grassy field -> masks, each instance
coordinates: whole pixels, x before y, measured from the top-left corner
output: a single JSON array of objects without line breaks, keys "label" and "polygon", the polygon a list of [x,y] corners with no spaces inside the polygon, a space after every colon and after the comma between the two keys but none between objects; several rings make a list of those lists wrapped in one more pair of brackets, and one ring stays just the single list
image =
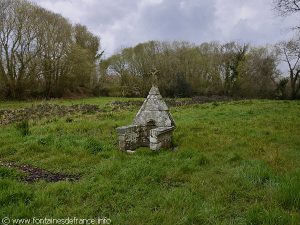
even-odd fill
[{"label": "grassy field", "polygon": [[114,101],[129,101],[142,100],[144,99],[135,98],[131,98],[129,99],[123,98],[103,97],[99,98],[93,97],[95,98],[75,99],[54,99],[48,100],[22,101],[19,102],[15,101],[0,101],[0,109],[18,109],[26,107],[30,107],[34,105],[46,103],[51,104],[69,105],[76,104],[95,104],[100,106],[104,106]]},{"label": "grassy field", "polygon": [[[56,172],[80,175],[80,180],[76,182],[63,181],[54,183],[43,181],[28,183],[22,181],[23,174],[12,168],[0,167],[0,219],[4,217],[19,218],[65,218],[69,217],[86,218],[110,218],[113,224],[139,225],[144,224],[221,224],[270,224],[275,225],[300,224],[300,101],[283,101],[253,100],[206,104],[171,108],[171,112],[177,124],[174,140],[177,147],[175,151],[164,150],[152,153],[148,148],[140,148],[133,156],[118,151],[115,127],[130,124],[138,109],[137,106],[121,109],[112,109],[109,103],[116,99],[108,98],[95,98],[85,100],[56,100],[51,103],[60,104],[86,103],[99,105],[105,111],[95,113],[70,115],[63,117],[53,117],[29,122],[30,134],[23,136],[15,124],[0,126],[0,161],[26,164]],[[0,102],[0,109],[20,108],[32,105],[32,102]]]}]

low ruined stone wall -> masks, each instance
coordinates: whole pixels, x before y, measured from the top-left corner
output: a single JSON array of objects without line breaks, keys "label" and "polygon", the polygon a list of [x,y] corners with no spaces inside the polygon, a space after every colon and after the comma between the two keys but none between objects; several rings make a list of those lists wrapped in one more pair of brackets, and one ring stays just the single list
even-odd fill
[{"label": "low ruined stone wall", "polygon": [[150,146],[151,151],[152,150],[158,150],[162,148],[168,149],[167,148],[172,148],[172,136],[174,128],[175,127],[161,127],[150,130],[150,134],[148,134],[147,129],[147,127],[142,127],[135,125],[129,125],[131,126],[126,126],[117,128],[117,131],[119,139],[119,148],[124,151],[129,150],[134,150],[139,147],[143,147]]},{"label": "low ruined stone wall", "polygon": [[164,148],[171,148],[172,146],[172,136],[174,128],[175,127],[159,127],[161,128],[152,129],[150,132],[150,149],[155,151]]},{"label": "low ruined stone wall", "polygon": [[153,85],[146,99],[137,114],[134,120],[132,125],[123,127],[117,128],[117,132],[119,137],[119,149],[129,152],[128,150],[134,150],[139,147],[149,147],[153,150],[158,150],[161,148],[168,148],[172,147],[172,133],[175,127],[175,122],[170,113],[168,107],[162,98],[160,94],[157,86]]},{"label": "low ruined stone wall", "polygon": [[119,142],[119,148],[122,150],[133,150],[139,147],[140,145],[140,130],[138,126],[134,125],[132,125],[128,126],[120,127],[116,129],[118,134]]}]

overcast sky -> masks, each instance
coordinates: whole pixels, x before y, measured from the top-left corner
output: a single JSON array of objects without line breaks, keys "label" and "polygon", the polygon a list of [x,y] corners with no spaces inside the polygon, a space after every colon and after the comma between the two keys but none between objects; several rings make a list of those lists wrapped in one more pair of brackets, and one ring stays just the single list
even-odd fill
[{"label": "overcast sky", "polygon": [[289,28],[296,26],[298,19],[292,17],[282,18],[276,15],[272,8],[272,0],[32,0],[39,5],[64,16],[74,23],[80,23],[87,26],[94,34],[100,36],[102,48],[106,53],[106,57],[123,47],[128,47],[150,40],[183,40],[198,43],[209,41],[232,41],[248,42],[255,45],[264,45],[268,43],[274,43],[287,38],[294,33]]}]

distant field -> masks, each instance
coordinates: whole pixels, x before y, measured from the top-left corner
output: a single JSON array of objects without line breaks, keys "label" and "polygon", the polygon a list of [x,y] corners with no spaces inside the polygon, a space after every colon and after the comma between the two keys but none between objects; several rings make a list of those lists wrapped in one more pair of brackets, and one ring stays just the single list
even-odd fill
[{"label": "distant field", "polygon": [[[23,132],[26,127],[14,124],[0,126],[0,190],[0,218],[8,217],[13,218],[65,218],[69,217],[86,218],[110,218],[113,224],[143,225],[148,224],[252,224],[256,225],[265,224],[279,225],[300,223],[300,101],[247,100],[176,107],[170,108],[177,125],[174,136],[176,151],[165,150],[153,152],[146,148],[140,148],[133,156],[118,151],[115,127],[130,124],[139,107],[134,105],[129,107],[113,107],[110,103],[114,101],[127,101],[133,99],[99,98],[92,98],[80,100],[54,100],[49,103],[66,105],[79,104],[96,104],[103,110],[99,112],[79,113],[63,116],[51,116],[37,120],[29,120],[29,132]],[[8,168],[8,163],[33,166],[55,173],[69,174],[80,177],[78,181],[49,182],[42,180],[33,183],[24,181],[25,174],[14,168]],[[31,106],[41,102],[0,102],[0,109],[18,109]]]}]

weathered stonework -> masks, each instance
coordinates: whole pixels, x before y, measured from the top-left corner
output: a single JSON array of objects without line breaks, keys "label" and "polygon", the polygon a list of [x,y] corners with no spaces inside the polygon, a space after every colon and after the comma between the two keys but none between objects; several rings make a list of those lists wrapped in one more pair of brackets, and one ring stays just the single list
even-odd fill
[{"label": "weathered stonework", "polygon": [[134,150],[139,147],[147,147],[149,146],[151,150],[158,150],[162,148],[168,148],[172,147],[172,134],[175,127],[175,123],[172,117],[166,104],[163,100],[157,87],[153,86],[151,89],[147,98],[138,112],[134,120],[132,125],[128,126],[120,127],[116,129],[119,137],[119,148],[122,150]]},{"label": "weathered stonework", "polygon": [[119,148],[125,150],[132,150],[140,146],[140,131],[139,127],[134,125],[129,125],[131,126],[126,126],[117,128],[117,131],[119,139]]}]

